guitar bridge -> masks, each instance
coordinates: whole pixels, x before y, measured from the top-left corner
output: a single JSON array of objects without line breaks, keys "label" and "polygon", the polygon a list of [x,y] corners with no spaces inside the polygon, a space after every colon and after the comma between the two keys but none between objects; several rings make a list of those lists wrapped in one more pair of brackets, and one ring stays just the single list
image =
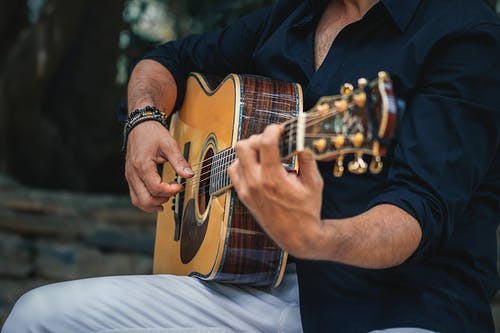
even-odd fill
[{"label": "guitar bridge", "polygon": [[[181,224],[183,215],[184,197],[184,190],[179,193],[175,195],[173,208],[174,212],[175,231],[174,232],[174,241],[180,241]],[[190,160],[189,159],[190,141],[187,141],[184,146],[183,155],[186,161]],[[183,178],[176,173],[177,180],[176,180],[178,184],[185,183],[185,178]]]}]

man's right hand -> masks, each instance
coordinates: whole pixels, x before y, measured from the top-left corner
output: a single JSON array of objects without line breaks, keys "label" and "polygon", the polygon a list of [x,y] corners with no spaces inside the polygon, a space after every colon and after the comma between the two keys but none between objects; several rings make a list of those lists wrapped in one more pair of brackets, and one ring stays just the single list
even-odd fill
[{"label": "man's right hand", "polygon": [[149,212],[162,211],[164,203],[168,201],[170,197],[181,191],[183,186],[174,182],[170,183],[162,182],[161,176],[158,174],[157,165],[169,162],[175,171],[183,178],[191,178],[194,174],[191,168],[180,152],[177,144],[166,128],[156,121],[147,121],[138,125],[129,133],[126,157],[125,174],[129,187],[132,204],[144,211]]}]

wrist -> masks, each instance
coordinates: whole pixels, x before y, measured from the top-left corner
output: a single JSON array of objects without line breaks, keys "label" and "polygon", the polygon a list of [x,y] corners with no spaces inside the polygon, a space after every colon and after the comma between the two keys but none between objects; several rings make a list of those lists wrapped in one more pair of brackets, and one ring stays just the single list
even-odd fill
[{"label": "wrist", "polygon": [[148,105],[142,108],[136,109],[130,113],[124,126],[123,131],[123,140],[122,151],[125,152],[127,145],[128,137],[130,133],[135,127],[144,122],[149,121],[153,121],[158,122],[166,128],[168,128],[167,119],[168,115],[162,112],[155,107],[150,105]]}]

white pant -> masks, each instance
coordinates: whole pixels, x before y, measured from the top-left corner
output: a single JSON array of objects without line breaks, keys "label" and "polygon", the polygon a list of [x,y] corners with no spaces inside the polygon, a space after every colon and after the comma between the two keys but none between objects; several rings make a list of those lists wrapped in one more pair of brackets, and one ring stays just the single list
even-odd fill
[{"label": "white pant", "polygon": [[[289,265],[280,288],[268,289],[235,286],[203,281],[193,278],[162,275],[105,277],[79,280],[49,285],[32,290],[19,299],[2,329],[1,333],[182,333],[275,332],[302,332],[298,301],[298,284],[294,265]],[[425,333],[430,331],[414,328],[394,328],[371,333]]]},{"label": "white pant", "polygon": [[302,332],[298,301],[298,285],[294,267],[289,267],[279,288],[273,289],[264,289],[205,282],[195,278],[162,275],[105,277],[79,280],[48,285],[32,290],[19,299],[2,329],[2,333],[46,333],[50,332],[59,333],[119,333],[205,332]]}]

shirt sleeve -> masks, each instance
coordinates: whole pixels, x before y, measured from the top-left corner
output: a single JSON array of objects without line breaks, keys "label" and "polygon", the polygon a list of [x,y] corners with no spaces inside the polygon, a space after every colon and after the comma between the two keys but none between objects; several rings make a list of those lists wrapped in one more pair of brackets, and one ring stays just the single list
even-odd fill
[{"label": "shirt sleeve", "polygon": [[401,208],[416,218],[422,229],[422,238],[418,248],[409,261],[419,261],[435,251],[450,238],[461,216],[465,211],[474,192],[488,174],[500,172],[492,166],[499,149],[500,128],[500,26],[493,24],[483,24],[461,34],[454,35],[438,43],[430,55],[415,93],[408,104],[389,173],[389,188],[370,202],[370,207],[384,203],[392,204]]},{"label": "shirt sleeve", "polygon": [[223,76],[233,72],[238,73],[253,73],[252,55],[259,38],[272,11],[272,6],[257,11],[238,20],[219,32],[215,32],[191,35],[183,39],[168,42],[158,47],[141,58],[154,60],[162,64],[172,73],[178,88],[178,93],[175,108],[179,107],[182,103],[187,75],[191,72],[195,71]]}]

